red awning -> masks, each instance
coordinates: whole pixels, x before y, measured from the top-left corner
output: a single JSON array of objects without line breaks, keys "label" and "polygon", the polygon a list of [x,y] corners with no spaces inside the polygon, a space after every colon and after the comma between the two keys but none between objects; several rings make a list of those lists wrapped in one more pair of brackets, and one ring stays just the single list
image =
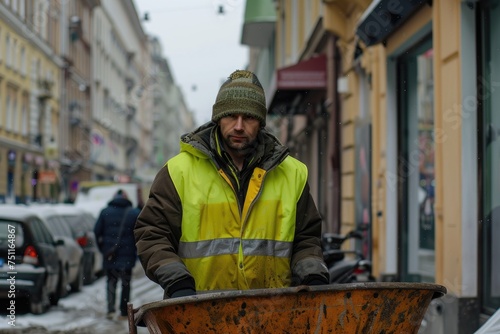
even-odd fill
[{"label": "red awning", "polygon": [[324,89],[326,86],[326,56],[325,54],[303,61],[291,66],[280,69],[277,72],[277,90],[288,89],[302,89],[306,90],[315,89]]},{"label": "red awning", "polygon": [[282,68],[276,71],[276,79],[274,87],[271,91],[272,98],[269,101],[269,113],[273,113],[274,108],[291,101],[292,97],[301,92],[306,92],[312,90],[319,90],[326,89],[327,82],[326,59],[326,55],[323,54],[300,62],[294,65]]}]

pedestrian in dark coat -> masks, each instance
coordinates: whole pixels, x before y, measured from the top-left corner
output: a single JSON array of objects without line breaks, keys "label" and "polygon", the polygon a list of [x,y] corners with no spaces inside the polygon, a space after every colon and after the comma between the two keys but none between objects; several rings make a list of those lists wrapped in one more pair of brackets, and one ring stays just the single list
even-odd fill
[{"label": "pedestrian in dark coat", "polygon": [[[99,246],[100,251],[103,255],[103,267],[107,276],[107,288],[108,318],[112,318],[115,311],[116,287],[119,279],[122,285],[122,290],[120,302],[120,314],[123,318],[127,316],[127,304],[130,298],[130,284],[132,273],[137,257],[137,253],[133,231],[137,217],[140,212],[140,208],[133,208],[131,202],[123,190],[119,190],[109,203],[107,207],[102,210],[95,225],[94,230]],[[107,254],[116,245],[118,245],[113,259],[108,259]]]}]

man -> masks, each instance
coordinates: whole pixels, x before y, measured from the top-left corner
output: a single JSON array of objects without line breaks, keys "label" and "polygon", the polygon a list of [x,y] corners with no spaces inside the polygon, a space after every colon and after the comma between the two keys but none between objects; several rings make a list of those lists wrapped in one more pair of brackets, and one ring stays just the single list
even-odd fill
[{"label": "man", "polygon": [[152,185],[149,198],[138,218],[134,232],[139,257],[148,277],[162,286],[167,298],[191,295],[199,291],[288,287],[301,284],[328,284],[329,277],[320,246],[321,218],[310,194],[307,182],[307,166],[287,154],[289,150],[264,128],[267,114],[264,91],[257,77],[252,72],[239,70],[232,73],[220,89],[213,107],[212,121],[181,137],[180,153],[168,161],[157,175]]},{"label": "man", "polygon": [[[134,237],[134,227],[140,208],[132,208],[132,203],[128,198],[127,194],[122,190],[118,190],[106,208],[102,210],[94,227],[94,231],[97,239],[99,248],[103,255],[103,268],[107,276],[107,307],[108,311],[107,316],[110,319],[114,317],[116,296],[116,291],[118,280],[122,281],[121,282],[120,315],[123,320],[127,317],[127,304],[130,299],[130,285],[132,274],[132,270],[137,259],[137,252]],[[110,256],[112,252],[115,256]],[[111,252],[112,248],[116,251]]]}]

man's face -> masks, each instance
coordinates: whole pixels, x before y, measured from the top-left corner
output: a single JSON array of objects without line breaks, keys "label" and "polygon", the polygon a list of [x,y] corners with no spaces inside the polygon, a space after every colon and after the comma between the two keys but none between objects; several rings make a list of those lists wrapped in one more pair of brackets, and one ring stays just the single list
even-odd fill
[{"label": "man's face", "polygon": [[242,151],[251,146],[251,144],[255,141],[260,128],[260,123],[258,119],[244,114],[233,114],[220,119],[219,123],[222,136],[228,150],[236,151]]}]

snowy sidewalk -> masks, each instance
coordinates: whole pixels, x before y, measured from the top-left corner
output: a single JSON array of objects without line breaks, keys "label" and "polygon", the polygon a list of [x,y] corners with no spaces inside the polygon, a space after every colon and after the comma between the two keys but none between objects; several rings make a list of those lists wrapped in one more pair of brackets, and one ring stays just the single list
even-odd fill
[{"label": "snowy sidewalk", "polygon": [[[106,333],[128,333],[128,324],[126,320],[106,320],[106,277],[101,277],[92,284],[84,287],[81,292],[71,294],[60,300],[58,306],[50,308],[44,315],[34,315],[30,313],[16,315],[15,327],[10,326],[6,315],[0,323],[0,333],[14,333],[18,332],[38,334],[47,333],[71,333],[82,334],[93,333],[97,334]],[[145,275],[141,266],[138,262],[133,271],[131,294],[131,301],[135,309],[146,303],[163,299],[163,291],[160,286],[150,280]],[[147,328],[139,328],[139,333],[148,333]],[[122,292],[117,288],[117,297]]]}]

